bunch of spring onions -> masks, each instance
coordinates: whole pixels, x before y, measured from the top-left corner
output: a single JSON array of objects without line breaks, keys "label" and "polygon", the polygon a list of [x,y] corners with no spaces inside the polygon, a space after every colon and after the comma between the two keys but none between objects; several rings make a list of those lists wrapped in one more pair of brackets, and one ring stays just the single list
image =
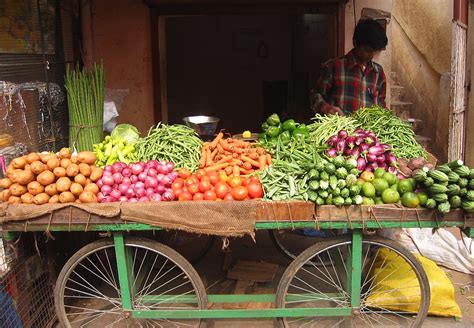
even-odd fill
[{"label": "bunch of spring onions", "polygon": [[101,142],[103,138],[103,119],[104,99],[105,79],[103,65],[94,64],[92,70],[88,71],[85,68],[81,70],[77,65],[74,71],[68,67],[65,79],[65,87],[67,91],[68,98],[69,120],[70,129],[69,136],[69,144],[71,148],[78,151],[93,150],[93,145]]}]

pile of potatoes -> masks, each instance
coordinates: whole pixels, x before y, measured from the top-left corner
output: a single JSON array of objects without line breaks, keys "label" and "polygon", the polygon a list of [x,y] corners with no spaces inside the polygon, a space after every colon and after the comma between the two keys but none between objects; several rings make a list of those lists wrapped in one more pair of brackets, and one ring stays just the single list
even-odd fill
[{"label": "pile of potatoes", "polygon": [[0,185],[3,189],[0,193],[0,201],[14,203],[35,204],[39,205],[46,204],[79,202],[80,203],[96,203],[99,189],[95,182],[101,178],[103,170],[95,166],[96,158],[94,153],[87,151],[81,152],[74,156],[69,148],[62,148],[58,154],[50,153],[32,153],[12,160],[7,169],[7,177],[0,180]]}]

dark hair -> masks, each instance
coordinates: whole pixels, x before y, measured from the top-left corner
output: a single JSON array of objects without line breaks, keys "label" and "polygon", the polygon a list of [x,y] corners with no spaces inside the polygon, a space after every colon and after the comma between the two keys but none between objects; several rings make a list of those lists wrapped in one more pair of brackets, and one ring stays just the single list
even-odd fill
[{"label": "dark hair", "polygon": [[371,19],[366,19],[359,21],[355,28],[353,39],[356,43],[357,46],[368,46],[375,50],[381,50],[385,48],[388,42],[388,40],[384,29],[380,23],[375,20]]}]

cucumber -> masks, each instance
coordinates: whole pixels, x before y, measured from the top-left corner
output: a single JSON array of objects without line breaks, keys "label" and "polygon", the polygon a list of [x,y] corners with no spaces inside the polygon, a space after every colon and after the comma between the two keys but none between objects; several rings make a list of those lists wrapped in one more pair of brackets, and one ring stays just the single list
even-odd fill
[{"label": "cucumber", "polygon": [[352,196],[356,196],[359,195],[361,191],[361,187],[358,185],[352,185],[351,187],[350,185],[349,191],[350,189],[350,193]]},{"label": "cucumber", "polygon": [[465,178],[469,177],[470,173],[470,169],[466,166],[463,165],[463,166],[458,167],[455,169],[453,171],[458,174],[461,178]]},{"label": "cucumber", "polygon": [[461,160],[454,160],[454,161],[444,164],[451,169],[455,169],[459,167],[463,166],[464,162]]},{"label": "cucumber", "polygon": [[439,204],[438,204],[437,208],[440,213],[445,214],[449,213],[451,209],[449,202],[445,201],[447,202],[443,202]]},{"label": "cucumber", "polygon": [[433,194],[440,194],[445,193],[449,190],[448,189],[447,187],[440,184],[436,184],[436,183],[429,187],[429,191]]},{"label": "cucumber", "polygon": [[461,207],[462,202],[460,197],[458,196],[454,196],[452,197],[451,197],[449,201],[451,205],[451,209],[452,207],[453,209]]},{"label": "cucumber", "polygon": [[348,172],[351,174],[356,175],[354,176],[359,176],[361,173],[361,171],[360,171],[356,168],[352,169]]},{"label": "cucumber", "polygon": [[450,174],[448,173],[452,172],[451,168],[446,165],[441,165],[437,167],[436,170],[440,171],[446,174]]},{"label": "cucumber", "polygon": [[467,187],[469,183],[467,179],[463,178],[459,179],[459,180],[457,184],[462,188]]},{"label": "cucumber", "polygon": [[429,171],[428,175],[435,180],[439,181],[440,182],[448,182],[448,178],[447,174],[443,173],[442,171],[436,170],[433,170]]},{"label": "cucumber", "polygon": [[448,172],[448,182],[450,183],[454,183],[458,182],[458,181],[460,178],[458,174],[454,172],[450,172],[449,174]]},{"label": "cucumber", "polygon": [[474,169],[470,169],[469,179],[474,179]]},{"label": "cucumber", "polygon": [[348,188],[343,188],[341,191],[340,195],[345,198],[348,198],[350,196],[350,192]]},{"label": "cucumber", "polygon": [[426,172],[422,170],[418,170],[413,177],[416,181],[421,183],[422,182],[426,180],[427,176]]},{"label": "cucumber", "polygon": [[474,190],[474,179],[471,179],[469,182],[469,188],[473,190]]},{"label": "cucumber", "polygon": [[434,183],[434,179],[430,177],[426,178],[423,183],[425,187],[429,187],[433,185]]},{"label": "cucumber", "polygon": [[329,179],[329,184],[330,188],[334,190],[335,189],[337,188],[338,181],[337,177],[333,176],[330,176]]},{"label": "cucumber", "polygon": [[437,205],[436,201],[433,199],[431,198],[426,201],[425,207],[431,209],[435,209]]},{"label": "cucumber", "polygon": [[357,180],[357,176],[353,174],[349,174],[346,178],[345,181],[347,186],[349,186],[349,187],[356,184]]},{"label": "cucumber", "polygon": [[331,193],[326,199],[326,204],[329,205],[333,205],[333,197]]},{"label": "cucumber", "polygon": [[323,180],[321,181],[320,181],[319,185],[319,189],[323,190],[327,190],[329,187],[329,185],[328,181]]},{"label": "cucumber", "polygon": [[337,206],[343,206],[345,201],[344,197],[338,196],[333,199],[333,204]]},{"label": "cucumber", "polygon": [[464,211],[468,213],[474,213],[474,201],[464,201],[461,206]]},{"label": "cucumber", "polygon": [[460,193],[459,191],[459,196],[464,197],[466,196],[468,192],[467,188],[461,188]]},{"label": "cucumber", "polygon": [[454,185],[449,185],[447,188],[446,194],[449,196],[455,196],[459,194],[461,189],[458,185],[452,184]]},{"label": "cucumber", "polygon": [[474,201],[474,190],[471,190],[467,192],[466,196],[467,200],[472,201]]},{"label": "cucumber", "polygon": [[438,203],[440,203],[447,202],[449,198],[448,197],[446,194],[436,194],[431,197]]},{"label": "cucumber", "polygon": [[319,197],[324,198],[322,199],[326,199],[327,198],[329,194],[327,190],[320,190],[319,193]]}]

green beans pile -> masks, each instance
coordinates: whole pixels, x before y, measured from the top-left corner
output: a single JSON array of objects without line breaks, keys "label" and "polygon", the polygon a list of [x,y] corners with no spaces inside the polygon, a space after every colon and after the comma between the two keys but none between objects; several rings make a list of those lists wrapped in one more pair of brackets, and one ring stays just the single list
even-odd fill
[{"label": "green beans pile", "polygon": [[140,161],[155,160],[163,160],[173,162],[176,168],[187,168],[193,172],[198,169],[198,163],[202,146],[202,141],[192,128],[182,125],[166,125],[159,122],[156,126],[151,128],[148,134],[145,138],[139,139],[135,145],[137,156]]},{"label": "green beans pile", "polygon": [[341,130],[346,130],[350,135],[356,129],[357,125],[357,121],[353,118],[349,116],[330,115],[326,116],[324,115],[316,114],[314,118],[313,117],[314,123],[307,126],[310,132],[311,140],[317,145],[321,146],[326,144],[327,140],[332,136],[336,134]]},{"label": "green beans pile", "polygon": [[401,158],[410,159],[420,157],[427,158],[427,154],[421,145],[416,141],[415,136],[416,136],[409,123],[406,122],[397,117],[393,111],[376,106],[369,108],[362,108],[355,112],[352,117],[357,120],[361,128],[374,132],[381,143],[385,143],[391,145],[393,148],[392,152],[396,157]]}]

